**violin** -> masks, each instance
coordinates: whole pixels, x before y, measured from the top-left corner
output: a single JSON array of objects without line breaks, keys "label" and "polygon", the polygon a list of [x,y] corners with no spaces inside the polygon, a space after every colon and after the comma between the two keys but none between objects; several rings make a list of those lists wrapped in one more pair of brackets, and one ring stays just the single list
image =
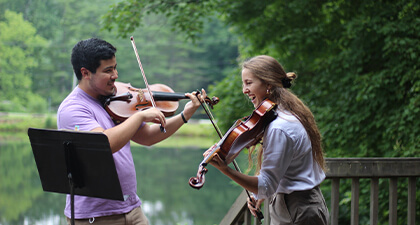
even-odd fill
[{"label": "violin", "polygon": [[[113,95],[106,97],[103,102],[105,108],[108,113],[116,123],[122,122],[135,113],[140,110],[144,110],[153,107],[151,99],[155,99],[155,107],[158,109],[167,117],[173,116],[179,106],[179,100],[189,98],[185,96],[185,93],[175,93],[169,86],[162,84],[153,84],[149,86],[152,94],[151,97],[147,89],[134,88],[130,83],[114,82],[116,89]],[[217,97],[210,98],[206,96],[205,102],[211,106],[218,104],[219,100]]]},{"label": "violin", "polygon": [[277,117],[275,110],[277,106],[275,103],[265,98],[249,117],[242,118],[246,121],[241,119],[237,120],[231,128],[226,133],[217,144],[213,146],[212,150],[199,165],[198,171],[196,177],[191,177],[189,181],[190,186],[199,190],[204,185],[205,179],[205,174],[208,170],[205,168],[212,159],[216,153],[228,164],[232,162],[242,149],[247,148],[260,142],[264,134],[264,128]]}]

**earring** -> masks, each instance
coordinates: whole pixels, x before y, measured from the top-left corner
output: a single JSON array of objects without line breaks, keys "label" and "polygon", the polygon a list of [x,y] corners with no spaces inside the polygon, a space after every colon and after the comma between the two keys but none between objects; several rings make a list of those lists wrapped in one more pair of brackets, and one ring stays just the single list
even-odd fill
[{"label": "earring", "polygon": [[271,94],[269,89],[267,89],[266,94],[269,95]]}]

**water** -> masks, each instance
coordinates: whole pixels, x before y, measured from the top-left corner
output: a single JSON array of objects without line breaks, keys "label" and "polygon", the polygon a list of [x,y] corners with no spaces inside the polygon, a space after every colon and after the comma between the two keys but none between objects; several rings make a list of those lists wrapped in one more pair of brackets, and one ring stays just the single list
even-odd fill
[{"label": "water", "polygon": [[[178,147],[174,148],[144,147],[136,145],[132,147],[133,157],[135,162],[138,182],[138,193],[143,202],[143,209],[151,224],[156,225],[206,225],[219,224],[239,194],[243,190],[210,165],[209,171],[206,175],[206,182],[203,188],[199,190],[191,188],[188,183],[189,178],[196,175],[198,166],[203,158],[201,153],[205,150],[192,146],[185,148]],[[66,224],[63,212],[65,203],[65,194],[43,192],[29,140],[25,135],[19,134],[23,139],[0,136],[0,225],[23,225],[50,225]],[[242,168],[246,163],[245,155],[237,160]],[[180,138],[179,142],[184,141]]]}]

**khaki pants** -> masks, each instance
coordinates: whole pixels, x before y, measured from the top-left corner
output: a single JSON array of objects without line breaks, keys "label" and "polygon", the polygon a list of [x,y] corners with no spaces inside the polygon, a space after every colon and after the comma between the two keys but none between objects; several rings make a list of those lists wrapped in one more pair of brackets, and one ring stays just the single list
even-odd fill
[{"label": "khaki pants", "polygon": [[323,196],[319,186],[318,186],[310,190],[304,191],[298,191],[287,194],[278,193],[274,195],[270,203],[269,209],[270,213],[271,225],[327,225],[329,221],[329,212],[327,207]]},{"label": "khaki pants", "polygon": [[[121,214],[108,216],[98,217],[86,219],[75,219],[75,225],[88,225],[92,224],[97,225],[149,225],[148,219],[147,219],[142,210],[141,207],[138,207],[125,214]],[[67,225],[71,225],[71,221],[70,218],[67,218]]]}]

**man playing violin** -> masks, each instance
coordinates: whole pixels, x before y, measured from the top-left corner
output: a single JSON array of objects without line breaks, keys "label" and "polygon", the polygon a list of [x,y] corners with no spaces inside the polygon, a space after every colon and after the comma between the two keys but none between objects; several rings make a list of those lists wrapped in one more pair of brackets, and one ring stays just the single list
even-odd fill
[{"label": "man playing violin", "polygon": [[[227,176],[244,188],[254,193],[255,198],[248,199],[248,207],[255,217],[262,202],[266,198],[269,205],[271,224],[276,225],[304,225],[308,224],[319,225],[327,225],[329,218],[329,212],[319,186],[325,178],[325,164],[321,142],[321,136],[315,121],[314,117],[308,107],[295,95],[289,90],[291,83],[296,77],[296,73],[286,73],[278,61],[271,57],[262,55],[249,59],[242,64],[242,77],[243,93],[247,95],[256,109],[266,98],[277,104],[277,117],[265,127],[263,139],[263,144],[258,150],[257,174],[253,176],[243,174],[229,167],[223,159],[216,153],[210,162],[214,166]],[[204,153],[205,158],[214,151],[213,147]],[[250,147],[250,155],[255,148]]]},{"label": "man playing violin", "polygon": [[[106,41],[95,38],[91,38],[77,43],[73,48],[71,58],[74,72],[78,80],[78,86],[67,96],[58,109],[57,118],[58,129],[73,129],[77,126],[80,131],[102,132],[108,137],[125,201],[110,200],[80,196],[75,195],[75,212],[74,216],[76,224],[149,224],[141,208],[141,201],[136,192],[137,188],[136,174],[130,146],[130,140],[142,145],[150,146],[168,138],[190,119],[195,112],[200,107],[200,103],[194,92],[184,94],[192,100],[185,105],[183,112],[166,120],[163,113],[155,108],[140,110],[121,123],[116,125],[102,105],[101,98],[114,94],[115,88],[114,83],[118,77],[116,55],[116,48]],[[71,215],[70,196],[67,196],[66,206],[64,211],[69,225]],[[164,127],[166,132],[161,131],[160,126]]]}]

